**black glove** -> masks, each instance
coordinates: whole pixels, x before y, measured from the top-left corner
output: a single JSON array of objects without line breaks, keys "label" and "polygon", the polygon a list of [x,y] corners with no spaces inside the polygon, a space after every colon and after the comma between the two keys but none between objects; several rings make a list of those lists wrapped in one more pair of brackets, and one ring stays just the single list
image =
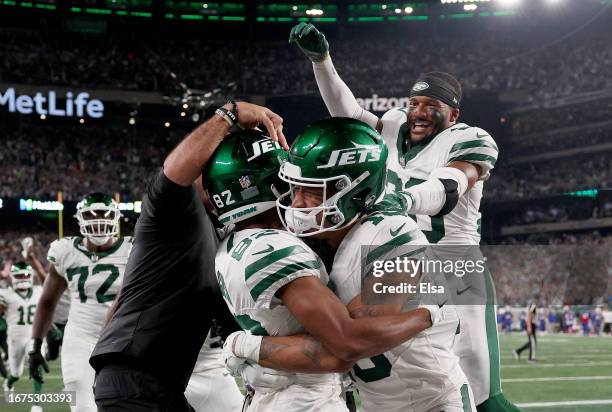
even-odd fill
[{"label": "black glove", "polygon": [[41,370],[41,366],[47,374],[50,372],[49,368],[45,359],[41,352],[42,342],[42,338],[33,338],[30,344],[31,345],[30,350],[28,354],[29,373],[30,379],[33,379],[41,384],[43,383],[43,375]]}]

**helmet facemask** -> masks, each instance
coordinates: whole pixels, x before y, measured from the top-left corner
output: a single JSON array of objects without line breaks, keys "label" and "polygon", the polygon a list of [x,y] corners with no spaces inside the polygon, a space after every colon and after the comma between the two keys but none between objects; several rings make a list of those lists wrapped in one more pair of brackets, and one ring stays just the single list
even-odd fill
[{"label": "helmet facemask", "polygon": [[78,208],[75,216],[78,222],[80,229],[80,234],[95,246],[101,246],[105,244],[111,239],[117,236],[119,232],[119,221],[121,214],[117,205],[113,200],[109,204],[99,203],[85,204]]},{"label": "helmet facemask", "polygon": [[[280,219],[286,230],[295,235],[301,237],[314,236],[325,232],[338,230],[352,223],[359,217],[359,213],[355,213],[351,216],[346,216],[340,204],[345,196],[354,191],[357,186],[370,175],[367,170],[352,182],[348,176],[344,175],[322,178],[313,178],[301,177],[301,169],[297,166],[287,162],[282,165],[279,172],[279,177],[289,184],[290,190],[282,195],[276,203]],[[297,187],[321,188],[323,193],[321,205],[313,207],[292,207],[291,205],[295,197],[295,192]]]},{"label": "helmet facemask", "polygon": [[13,288],[19,290],[26,290],[31,288],[33,284],[33,272],[31,266],[23,263],[19,264],[12,265],[10,272],[11,282]]}]

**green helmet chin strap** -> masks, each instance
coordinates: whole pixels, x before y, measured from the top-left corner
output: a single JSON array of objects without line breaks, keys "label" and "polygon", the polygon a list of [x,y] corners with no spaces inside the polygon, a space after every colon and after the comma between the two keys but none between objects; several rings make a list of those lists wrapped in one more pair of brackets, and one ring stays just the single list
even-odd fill
[{"label": "green helmet chin strap", "polygon": [[[368,125],[357,120],[345,118],[329,118],[310,125],[295,140],[290,151],[288,162],[281,166],[279,177],[291,187],[276,203],[283,224],[287,230],[299,236],[314,236],[327,231],[338,230],[356,221],[364,210],[375,202],[384,192],[386,173],[387,148],[379,134]],[[321,189],[322,202],[318,205],[303,207],[294,206],[295,190],[299,187]]]}]

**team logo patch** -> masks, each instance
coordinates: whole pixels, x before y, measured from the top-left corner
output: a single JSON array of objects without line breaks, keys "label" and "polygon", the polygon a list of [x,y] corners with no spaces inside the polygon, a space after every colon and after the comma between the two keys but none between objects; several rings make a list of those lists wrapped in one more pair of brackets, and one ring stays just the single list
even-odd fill
[{"label": "team logo patch", "polygon": [[248,189],[251,185],[251,184],[250,180],[248,176],[242,176],[239,180],[239,182],[242,188],[244,189]]},{"label": "team logo patch", "polygon": [[426,82],[420,81],[422,82],[418,82],[413,86],[412,90],[416,92],[422,91],[427,89],[429,88],[429,84]]}]

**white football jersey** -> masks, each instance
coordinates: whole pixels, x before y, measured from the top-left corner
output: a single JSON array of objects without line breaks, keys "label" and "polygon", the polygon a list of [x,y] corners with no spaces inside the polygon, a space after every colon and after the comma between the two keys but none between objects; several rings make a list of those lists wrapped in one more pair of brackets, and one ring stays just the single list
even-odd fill
[{"label": "white football jersey", "polygon": [[35,285],[24,291],[19,291],[12,288],[0,289],[0,306],[4,306],[4,312],[7,323],[7,335],[9,339],[14,340],[26,339],[31,337],[31,330],[37,305],[42,292],[42,286]]},{"label": "white football jersey", "polygon": [[[239,325],[246,331],[256,335],[285,336],[303,333],[304,329],[275,294],[282,287],[300,277],[312,276],[317,278],[327,286],[329,279],[321,259],[301,240],[285,231],[268,229],[249,229],[232,233],[222,243],[216,255],[215,268],[217,277],[224,299]],[[319,374],[296,373],[296,387],[325,383],[339,385],[339,375],[331,373]],[[289,396],[292,391],[283,391],[285,395]],[[311,394],[315,398],[321,398],[316,394]]]},{"label": "white football jersey", "polygon": [[285,231],[266,229],[250,229],[232,233],[224,240],[217,252],[215,262],[216,275],[225,300],[239,325],[246,331],[256,335],[287,336],[305,331],[275,294],[280,288],[299,277],[312,276],[319,278],[324,284],[328,284],[328,276],[320,258],[301,240]]},{"label": "white football jersey", "polygon": [[58,274],[66,280],[71,297],[71,301],[68,322],[72,329],[90,338],[98,339],[109,309],[121,287],[126,265],[133,241],[133,237],[120,237],[109,250],[95,254],[86,249],[83,237],[66,237],[52,242],[49,249],[47,259],[55,268]]},{"label": "white football jersey", "polygon": [[[364,411],[389,410],[427,410],[443,403],[446,398],[453,395],[466,379],[459,365],[459,359],[452,351],[459,324],[455,308],[448,306],[443,306],[443,320],[410,340],[380,355],[358,361],[350,372],[359,390]],[[386,261],[402,256],[409,256],[417,260],[427,251],[418,245],[428,245],[427,238],[412,219],[399,215],[376,214],[363,219],[354,226],[342,241],[335,256],[330,278],[342,303],[347,304],[362,292],[362,267],[369,267],[373,260]],[[407,311],[415,307],[404,307]]]},{"label": "white football jersey", "polygon": [[404,152],[403,145],[404,138],[400,127],[407,121],[407,108],[397,108],[387,112],[382,116],[383,128],[382,136],[389,149],[388,164],[387,192],[401,191],[427,180],[433,170],[445,166],[454,161],[466,161],[480,166],[482,172],[479,181],[459,199],[458,204],[449,214],[439,217],[433,217],[425,215],[416,215],[415,219],[431,243],[463,245],[478,245],[480,241],[480,225],[481,215],[479,210],[483,189],[483,182],[487,179],[497,160],[498,148],[492,137],[485,130],[462,123],[455,124],[432,138],[414,145],[408,150]]}]

